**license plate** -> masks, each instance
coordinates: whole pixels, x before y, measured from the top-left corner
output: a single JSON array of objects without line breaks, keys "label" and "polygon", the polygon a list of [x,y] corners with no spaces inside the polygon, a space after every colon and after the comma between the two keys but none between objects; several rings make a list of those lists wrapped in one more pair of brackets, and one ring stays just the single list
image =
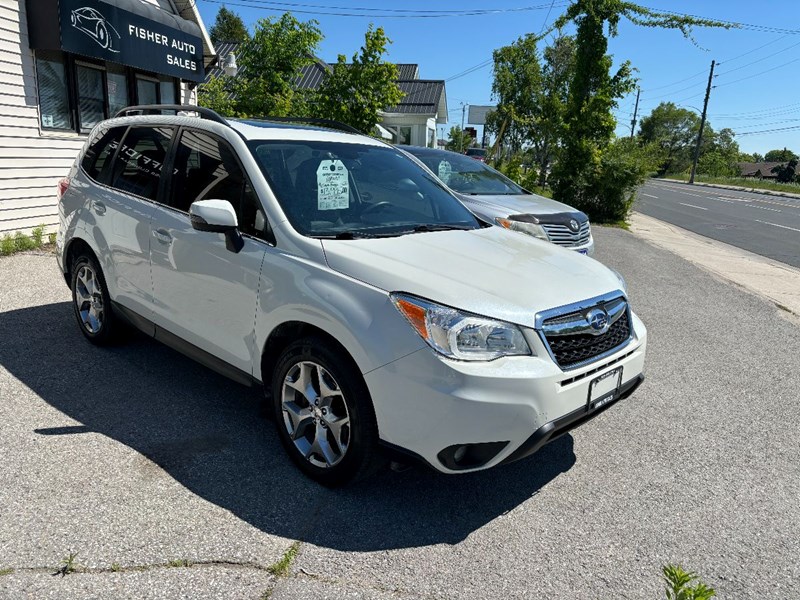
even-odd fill
[{"label": "license plate", "polygon": [[576,251],[581,254],[586,255],[588,254],[588,250],[586,249],[580,249]]},{"label": "license plate", "polygon": [[614,400],[617,396],[621,381],[623,371],[623,367],[618,367],[592,380],[590,384],[587,402],[587,406],[589,410],[594,410]]}]

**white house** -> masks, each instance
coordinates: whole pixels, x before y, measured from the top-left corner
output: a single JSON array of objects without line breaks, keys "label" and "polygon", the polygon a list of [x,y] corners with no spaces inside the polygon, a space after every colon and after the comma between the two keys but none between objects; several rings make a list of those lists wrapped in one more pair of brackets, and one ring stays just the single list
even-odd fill
[{"label": "white house", "polygon": [[193,0],[0,0],[0,235],[16,231],[26,232],[41,224],[51,227],[57,223],[56,184],[66,175],[92,127],[102,119],[112,117],[120,109],[133,104],[195,103],[194,86],[205,78],[205,70],[215,60],[214,49]]}]

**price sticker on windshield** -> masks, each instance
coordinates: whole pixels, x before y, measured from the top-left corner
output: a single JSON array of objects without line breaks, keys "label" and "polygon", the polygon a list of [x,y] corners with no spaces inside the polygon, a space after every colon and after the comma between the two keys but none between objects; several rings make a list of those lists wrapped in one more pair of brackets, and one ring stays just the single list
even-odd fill
[{"label": "price sticker on windshield", "polygon": [[346,168],[340,160],[322,160],[317,170],[318,210],[326,210],[347,209],[349,206],[349,185],[348,172]]},{"label": "price sticker on windshield", "polygon": [[438,168],[438,172],[437,174],[440,180],[447,184],[448,184],[452,173],[452,166],[448,161],[444,160],[439,163]]}]

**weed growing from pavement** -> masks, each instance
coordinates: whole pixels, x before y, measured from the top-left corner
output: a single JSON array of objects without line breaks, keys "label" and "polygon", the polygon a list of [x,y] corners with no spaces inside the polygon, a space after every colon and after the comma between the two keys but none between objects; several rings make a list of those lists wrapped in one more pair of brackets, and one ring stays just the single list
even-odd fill
[{"label": "weed growing from pavement", "polygon": [[70,574],[76,571],[78,566],[75,560],[78,554],[77,552],[70,552],[68,556],[63,559],[61,566],[55,574],[61,574],[62,577]]},{"label": "weed growing from pavement", "polygon": [[3,569],[0,569],[0,576],[3,576],[11,574],[15,571],[14,570],[13,568],[7,568]]},{"label": "weed growing from pavement", "polygon": [[169,567],[179,568],[183,568],[190,567],[192,563],[187,559],[176,559],[168,562]]},{"label": "weed growing from pavement", "polygon": [[667,600],[708,600],[717,595],[714,589],[705,585],[694,572],[687,572],[677,565],[668,564],[662,568],[663,578],[667,586],[665,591]]},{"label": "weed growing from pavement", "polygon": [[122,570],[121,566],[118,563],[114,562],[116,563],[112,563],[110,568],[112,572],[118,572]]},{"label": "weed growing from pavement", "polygon": [[277,577],[285,576],[289,574],[289,570],[299,551],[300,542],[294,542],[279,560],[268,568],[268,571],[273,575]]}]

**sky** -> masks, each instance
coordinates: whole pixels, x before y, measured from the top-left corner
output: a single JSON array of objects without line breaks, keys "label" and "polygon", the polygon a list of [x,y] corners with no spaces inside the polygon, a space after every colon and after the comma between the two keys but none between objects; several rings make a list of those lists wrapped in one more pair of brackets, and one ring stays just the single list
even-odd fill
[{"label": "sky", "polygon": [[[743,28],[727,29],[695,28],[693,41],[685,38],[680,32],[639,27],[624,20],[608,46],[616,65],[628,60],[637,71],[641,92],[639,119],[664,100],[701,112],[712,59],[718,62],[708,108],[709,121],[714,130],[731,127],[742,151],[752,153],[787,147],[800,154],[800,2],[789,0],[769,0],[759,4],[740,0],[644,0],[644,6],[744,24]],[[403,2],[370,0],[229,0],[224,5],[240,15],[250,28],[258,18],[280,15],[284,10],[291,10],[299,20],[316,19],[325,37],[318,54],[323,60],[334,61],[339,53],[351,57],[362,45],[364,33],[371,22],[382,27],[393,41],[386,59],[396,63],[418,63],[422,79],[445,79],[450,125],[461,125],[462,106],[492,104],[492,50],[511,43],[526,33],[542,33],[565,9],[567,0],[407,0]],[[629,135],[636,93],[619,101],[617,135]],[[205,24],[210,28],[223,0],[196,0]],[[461,11],[442,17],[408,18],[426,11]],[[366,13],[372,17],[332,15]],[[471,16],[461,14],[470,11],[482,14]]]}]

